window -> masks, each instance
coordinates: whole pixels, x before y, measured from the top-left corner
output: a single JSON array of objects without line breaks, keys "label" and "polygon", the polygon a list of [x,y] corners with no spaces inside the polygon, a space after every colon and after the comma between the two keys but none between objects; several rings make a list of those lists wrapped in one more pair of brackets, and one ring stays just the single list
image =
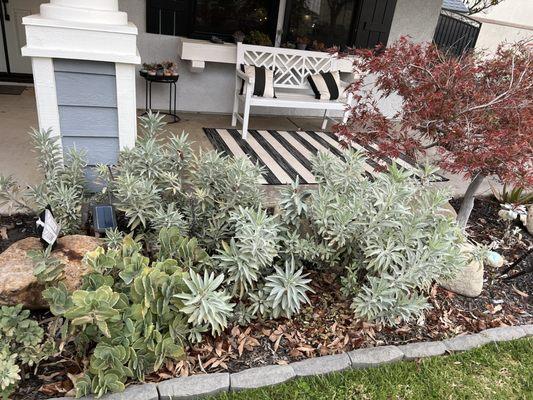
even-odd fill
[{"label": "window", "polygon": [[333,46],[346,47],[373,47],[379,43],[386,44],[392,21],[397,0],[287,0],[287,6],[283,39],[284,45],[303,47],[319,50]]},{"label": "window", "polygon": [[153,33],[209,39],[213,35],[227,41],[232,41],[232,34],[237,31],[247,34],[253,31],[259,31],[269,36],[273,43],[275,36],[279,1],[265,0],[147,0],[147,32]]},{"label": "window", "polygon": [[300,45],[304,44],[308,47],[319,48],[323,48],[330,47],[334,45],[347,45],[350,41],[352,34],[351,28],[356,4],[356,0],[293,0],[289,2],[288,15],[284,40],[286,42]]},{"label": "window", "polygon": [[[387,44],[387,42],[397,0],[286,0],[285,18],[283,24],[282,45],[321,50],[334,46],[345,47],[373,47],[379,43]],[[151,33],[207,39],[216,36],[227,41],[233,41],[232,35],[238,30],[247,35],[254,31],[256,43],[270,42],[275,43],[276,30],[280,0],[147,0],[147,32]]]}]

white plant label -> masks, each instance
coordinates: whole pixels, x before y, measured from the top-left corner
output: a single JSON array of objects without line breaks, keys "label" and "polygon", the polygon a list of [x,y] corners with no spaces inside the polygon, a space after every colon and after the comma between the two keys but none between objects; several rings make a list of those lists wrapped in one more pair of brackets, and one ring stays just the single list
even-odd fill
[{"label": "white plant label", "polygon": [[47,208],[45,211],[44,223],[41,219],[38,219],[37,224],[38,225],[43,227],[42,239],[50,245],[56,242],[60,231],[60,226],[55,220],[51,212]]}]

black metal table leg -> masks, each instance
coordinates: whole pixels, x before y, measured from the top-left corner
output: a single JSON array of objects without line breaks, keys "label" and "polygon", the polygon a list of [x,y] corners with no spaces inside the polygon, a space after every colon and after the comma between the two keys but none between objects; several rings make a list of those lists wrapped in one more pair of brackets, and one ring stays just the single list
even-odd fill
[{"label": "black metal table leg", "polygon": [[145,89],[146,90],[145,97],[145,111],[142,115],[147,115],[148,112],[152,110],[152,83],[165,83],[169,84],[169,103],[168,112],[159,112],[159,114],[169,115],[172,119],[171,122],[167,122],[170,124],[179,122],[181,119],[177,114],[177,82],[180,76],[170,77],[172,78],[166,77],[161,78],[152,76],[144,76],[146,82]]}]

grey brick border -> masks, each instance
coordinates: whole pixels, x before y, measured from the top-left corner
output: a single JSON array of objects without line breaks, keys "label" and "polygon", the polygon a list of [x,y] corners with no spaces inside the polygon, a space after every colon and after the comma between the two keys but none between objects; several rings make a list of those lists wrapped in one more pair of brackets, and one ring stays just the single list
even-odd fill
[{"label": "grey brick border", "polygon": [[[128,387],[124,393],[109,394],[102,397],[101,400],[190,400],[225,392],[257,388],[280,384],[296,377],[309,376],[315,376],[345,370],[351,368],[355,369],[375,367],[389,363],[441,355],[445,353],[451,353],[464,351],[476,348],[489,343],[507,341],[533,336],[533,324],[519,326],[492,328],[479,333],[459,336],[448,340],[432,342],[420,342],[397,346],[384,346],[360,349],[340,354],[308,359],[286,365],[275,365],[253,368],[236,373],[216,373],[172,379],[156,384],[137,385]],[[72,398],[57,398],[52,400],[72,400]],[[82,400],[93,400],[92,395]]]}]

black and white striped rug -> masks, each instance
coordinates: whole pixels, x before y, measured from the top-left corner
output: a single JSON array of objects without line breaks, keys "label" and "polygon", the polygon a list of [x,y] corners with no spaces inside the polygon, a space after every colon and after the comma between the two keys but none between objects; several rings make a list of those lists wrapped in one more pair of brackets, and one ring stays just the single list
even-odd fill
[{"label": "black and white striped rug", "polygon": [[[259,163],[264,169],[263,184],[273,185],[288,184],[295,180],[298,175],[301,184],[316,184],[316,180],[312,172],[310,159],[320,151],[329,152],[342,159],[343,149],[336,136],[329,132],[303,131],[250,130],[246,141],[241,138],[241,132],[235,129],[202,128],[215,149],[229,156],[247,156],[253,163]],[[416,168],[416,163],[405,155],[392,159],[378,157],[375,147],[353,144],[355,149],[367,151],[368,157],[364,166],[367,175],[372,176],[380,173],[380,167],[395,162],[402,168],[411,169]],[[447,181],[444,177],[436,176],[435,181]]]}]

